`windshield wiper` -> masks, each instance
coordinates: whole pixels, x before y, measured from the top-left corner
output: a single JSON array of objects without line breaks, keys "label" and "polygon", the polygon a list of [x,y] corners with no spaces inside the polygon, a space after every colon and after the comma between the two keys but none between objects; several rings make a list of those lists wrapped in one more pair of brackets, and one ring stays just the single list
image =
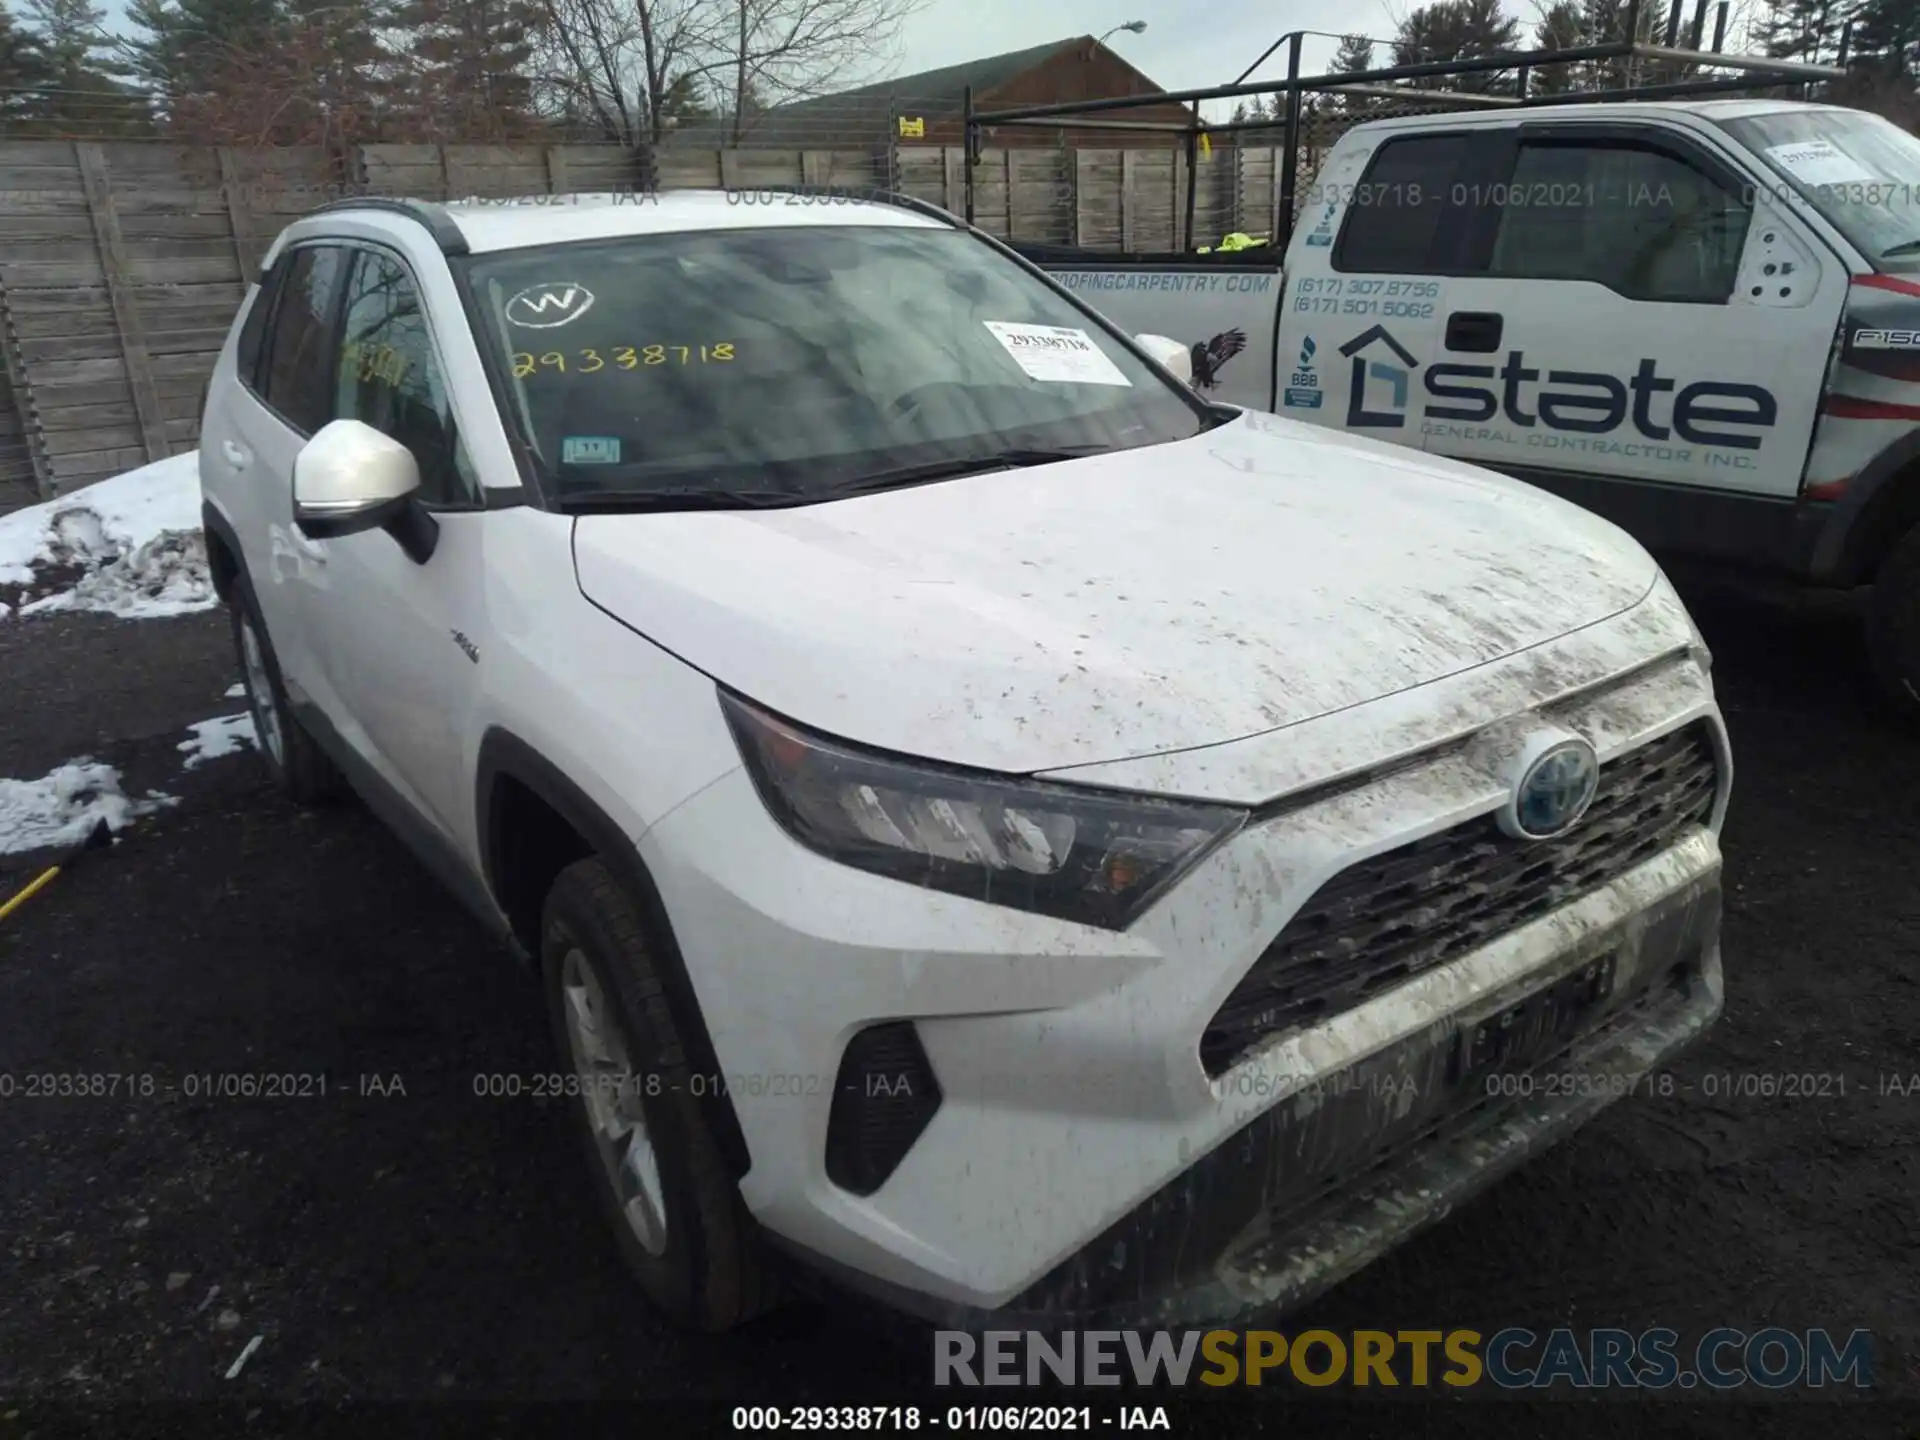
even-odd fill
[{"label": "windshield wiper", "polygon": [[1914,239],[1901,242],[1880,252],[1880,258],[1891,258],[1920,252],[1920,239]]},{"label": "windshield wiper", "polygon": [[1095,445],[1069,448],[1013,448],[961,457],[955,457],[877,471],[829,486],[817,498],[836,499],[1005,469],[1030,467],[1105,453],[1113,447]]},{"label": "windshield wiper", "polygon": [[762,490],[692,489],[683,487],[646,490],[597,490],[562,494],[561,502],[568,511],[611,511],[641,513],[740,510],[788,507],[811,503],[818,497],[792,491]]}]

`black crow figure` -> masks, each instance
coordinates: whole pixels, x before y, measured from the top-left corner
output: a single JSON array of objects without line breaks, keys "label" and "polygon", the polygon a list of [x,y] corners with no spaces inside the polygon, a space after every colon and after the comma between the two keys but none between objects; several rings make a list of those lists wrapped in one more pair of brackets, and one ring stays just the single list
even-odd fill
[{"label": "black crow figure", "polygon": [[1216,387],[1220,370],[1228,360],[1239,354],[1246,347],[1245,333],[1236,329],[1215,336],[1205,343],[1195,343],[1191,350],[1193,381],[1196,387],[1209,390]]}]

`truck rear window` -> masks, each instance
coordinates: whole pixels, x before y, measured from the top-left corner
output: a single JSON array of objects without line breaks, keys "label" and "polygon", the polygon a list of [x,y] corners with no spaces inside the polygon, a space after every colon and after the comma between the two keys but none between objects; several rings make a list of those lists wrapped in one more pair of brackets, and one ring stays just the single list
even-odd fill
[{"label": "truck rear window", "polygon": [[1433,268],[1432,252],[1456,171],[1466,151],[1468,136],[1452,134],[1388,139],[1376,153],[1352,193],[1328,194],[1324,201],[1344,203],[1346,210],[1333,261],[1334,269],[1345,272],[1380,273],[1424,272]]}]

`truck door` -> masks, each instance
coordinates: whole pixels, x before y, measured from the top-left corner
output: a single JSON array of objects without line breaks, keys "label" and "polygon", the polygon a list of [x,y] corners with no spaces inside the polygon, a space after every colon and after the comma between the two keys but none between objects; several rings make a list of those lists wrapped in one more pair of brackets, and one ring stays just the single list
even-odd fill
[{"label": "truck door", "polygon": [[1674,124],[1614,119],[1522,123],[1493,130],[1506,153],[1493,178],[1470,185],[1479,213],[1462,227],[1472,238],[1460,273],[1446,280],[1437,340],[1418,383],[1423,439],[1428,450],[1505,469],[1621,518],[1642,512],[1659,491],[1788,499],[1798,494],[1832,345],[1850,280],[1836,256],[1800,228],[1728,151]]},{"label": "truck door", "polygon": [[1460,266],[1468,204],[1487,154],[1484,132],[1463,126],[1447,129],[1355,131],[1341,141],[1309,188],[1287,259],[1278,338],[1276,412],[1289,418],[1349,430],[1417,448],[1425,445],[1420,413],[1420,373],[1438,355],[1451,282],[1445,277]]}]

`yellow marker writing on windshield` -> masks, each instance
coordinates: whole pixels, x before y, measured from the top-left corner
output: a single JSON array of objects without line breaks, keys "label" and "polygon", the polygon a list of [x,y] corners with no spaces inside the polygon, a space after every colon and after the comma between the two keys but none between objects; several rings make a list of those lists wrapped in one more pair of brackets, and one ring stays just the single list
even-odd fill
[{"label": "yellow marker writing on windshield", "polygon": [[666,365],[679,366],[731,362],[736,358],[734,342],[719,342],[705,345],[667,345],[621,346],[605,351],[589,348],[569,352],[555,351],[539,354],[518,351],[512,355],[512,374],[523,379],[540,371],[589,375],[609,369],[628,371],[646,367]]}]

